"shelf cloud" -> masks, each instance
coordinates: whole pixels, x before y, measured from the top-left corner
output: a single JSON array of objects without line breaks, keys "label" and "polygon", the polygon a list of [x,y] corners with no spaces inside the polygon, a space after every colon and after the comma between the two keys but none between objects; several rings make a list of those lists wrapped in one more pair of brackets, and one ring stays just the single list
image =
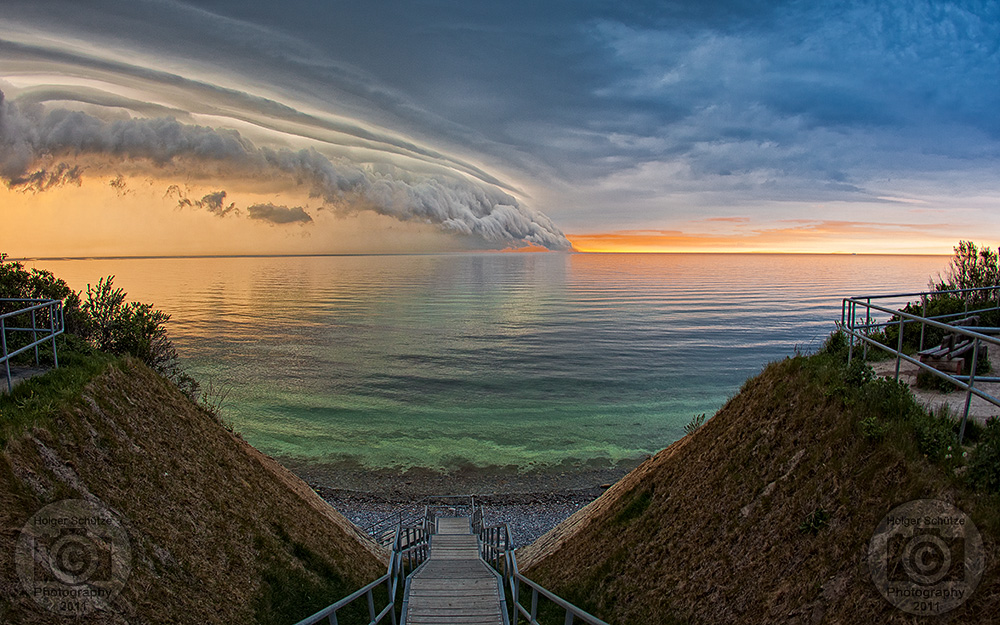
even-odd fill
[{"label": "shelf cloud", "polygon": [[[151,171],[168,171],[176,175],[195,176],[207,165],[226,177],[256,180],[267,177],[294,187],[306,187],[310,194],[337,211],[370,210],[405,221],[413,220],[435,224],[447,231],[477,238],[496,247],[527,243],[561,251],[571,246],[560,230],[545,216],[521,205],[516,198],[494,187],[457,176],[415,174],[389,167],[376,169],[325,156],[314,148],[294,149],[259,146],[235,130],[182,123],[169,117],[106,120],[85,112],[35,104],[23,109],[0,94],[0,174],[10,187],[28,187],[37,190],[80,180],[80,165],[112,168],[122,162]],[[225,203],[225,190],[194,200],[179,198],[180,203],[224,216],[235,209],[235,205]],[[250,217],[286,224],[291,216],[301,223],[304,212],[259,207]]]}]

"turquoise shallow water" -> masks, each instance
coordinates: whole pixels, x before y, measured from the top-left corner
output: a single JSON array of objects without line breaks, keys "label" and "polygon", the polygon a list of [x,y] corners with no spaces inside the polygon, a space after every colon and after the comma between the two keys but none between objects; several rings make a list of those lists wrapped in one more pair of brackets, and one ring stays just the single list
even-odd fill
[{"label": "turquoise shallow water", "polygon": [[726,255],[470,254],[466,255],[46,260],[29,264],[54,271],[78,290],[110,273],[132,299],[150,302],[173,315],[170,330],[188,368],[198,379],[228,391],[224,415],[247,440],[269,454],[311,462],[378,468],[501,467],[518,470],[608,466],[655,452],[678,438],[693,414],[713,413],[768,361],[818,347],[839,318],[841,297],[873,292],[921,290],[948,262],[944,257]]}]

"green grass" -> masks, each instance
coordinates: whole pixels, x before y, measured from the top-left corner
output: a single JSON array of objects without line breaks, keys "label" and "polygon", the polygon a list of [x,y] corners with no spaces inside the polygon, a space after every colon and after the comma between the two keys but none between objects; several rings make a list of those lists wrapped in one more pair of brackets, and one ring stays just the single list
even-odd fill
[{"label": "green grass", "polygon": [[92,348],[84,341],[72,335],[63,335],[56,340],[60,367],[25,381],[16,386],[10,394],[0,394],[0,449],[4,449],[10,440],[32,427],[47,424],[49,419],[62,407],[75,401],[80,401],[79,397],[85,385],[119,358],[103,353]]},{"label": "green grass", "polygon": [[[900,502],[929,496],[946,497],[968,514],[986,537],[995,537],[1000,527],[1000,422],[985,428],[968,424],[963,446],[958,444],[959,421],[946,412],[927,413],[904,384],[879,377],[856,355],[849,367],[844,336],[835,334],[818,354],[800,355],[770,365],[713,417],[711,430],[685,441],[672,452],[657,456],[640,476],[632,476],[619,494],[558,548],[524,570],[527,575],[572,602],[612,623],[666,622],[667,616],[696,619],[697,614],[736,615],[735,607],[747,622],[766,622],[774,587],[785,587],[784,605],[790,610],[816,599],[806,586],[784,586],[791,567],[798,575],[848,578],[854,593],[859,573],[866,581],[868,573],[844,555],[865,548],[882,514]],[[844,614],[879,614],[882,604],[844,605]],[[703,605],[700,584],[714,584],[720,589],[715,606]],[[759,603],[751,606],[741,593],[756,597]]]},{"label": "green grass", "polygon": [[625,524],[641,516],[653,501],[652,489],[637,489],[623,497],[627,502],[614,518],[615,524]]},{"label": "green grass", "polygon": [[[357,590],[345,581],[324,558],[304,544],[291,538],[282,526],[272,525],[278,544],[266,550],[263,544],[259,547],[262,551],[281,555],[273,558],[263,572],[261,591],[255,606],[255,622],[261,625],[288,625],[309,616]],[[363,596],[337,612],[338,622],[348,624],[369,622],[367,599]],[[382,584],[372,592],[376,614],[387,604],[389,594]]]},{"label": "green grass", "polygon": [[820,506],[804,518],[799,527],[799,531],[803,533],[808,533],[814,536],[818,534],[820,530],[829,524],[830,517],[830,513]]}]

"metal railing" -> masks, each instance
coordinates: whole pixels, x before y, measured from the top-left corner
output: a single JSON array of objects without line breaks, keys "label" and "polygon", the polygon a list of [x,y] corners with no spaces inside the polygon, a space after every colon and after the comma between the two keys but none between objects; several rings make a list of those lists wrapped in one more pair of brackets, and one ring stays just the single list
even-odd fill
[{"label": "metal railing", "polygon": [[[426,531],[430,534],[436,533],[436,517],[444,517],[467,516],[471,518],[476,517],[477,506],[473,495],[448,495],[446,496],[433,496],[425,497],[422,501],[427,502],[425,506],[424,519]],[[479,516],[481,520],[481,511]]]},{"label": "metal railing", "polygon": [[474,534],[482,522],[482,510],[476,503],[474,495],[432,495],[423,497],[412,505],[423,506],[422,512],[400,511],[378,520],[362,528],[374,541],[382,546],[388,546],[392,541],[395,527],[422,524],[429,535],[435,533],[435,521],[438,516],[469,516],[472,520]]},{"label": "metal railing", "polygon": [[[970,289],[864,296],[844,299],[842,305],[841,327],[849,338],[848,364],[852,360],[856,341],[864,347],[862,358],[866,358],[869,345],[895,356],[895,380],[899,379],[901,363],[905,361],[966,391],[966,395],[959,433],[959,443],[963,440],[973,394],[1000,408],[1000,399],[975,386],[977,381],[981,384],[1000,382],[1000,377],[976,376],[981,347],[989,344],[1000,350],[1000,339],[985,333],[1000,332],[1000,327],[969,327],[945,323],[947,319],[1000,310],[1000,285]],[[935,328],[951,334],[963,337],[971,342],[971,360],[969,375],[951,374],[903,353],[905,326],[919,323],[920,333],[918,349],[923,350],[927,328]],[[956,295],[965,301],[964,311],[927,317],[928,298],[942,295]],[[918,297],[922,298],[922,316],[872,303],[872,300],[881,300]],[[894,326],[897,332],[895,348],[876,340],[872,335]],[[889,321],[878,322],[873,313],[889,314]],[[970,304],[983,303],[983,307],[970,309]],[[996,299],[997,305],[991,305],[991,295]]]},{"label": "metal railing", "polygon": [[[0,306],[8,307],[12,305],[20,307],[12,311],[0,314],[0,360],[5,366],[8,393],[13,390],[13,383],[10,362],[12,358],[34,348],[36,366],[40,365],[39,346],[50,341],[54,364],[58,368],[56,337],[64,332],[63,301],[53,299],[0,298]],[[8,349],[12,340],[8,340],[8,333],[31,333],[31,338],[29,342],[14,349]]]},{"label": "metal railing", "polygon": [[[495,572],[501,593],[501,608],[504,624],[517,623],[522,616],[530,625],[539,625],[538,618],[539,598],[547,600],[563,611],[565,625],[571,625],[577,621],[591,625],[609,625],[605,622],[581,609],[519,573],[508,524],[483,527],[483,507],[477,505],[473,496],[437,496],[424,498],[429,501],[468,500],[458,504],[426,504],[424,517],[419,524],[407,526],[401,524],[396,527],[387,573],[369,584],[297,623],[296,625],[313,625],[326,619],[331,625],[338,625],[337,612],[364,597],[368,604],[369,625],[378,625],[388,616],[393,625],[397,624],[396,599],[401,585],[404,591],[399,613],[404,616],[407,608],[409,584],[412,576],[429,557],[429,544],[435,528],[438,511],[446,509],[452,517],[461,508],[468,508],[473,532],[479,539],[480,556]],[[376,611],[374,592],[383,584],[388,594],[387,604]],[[519,603],[522,585],[531,591],[530,608]],[[509,592],[511,602],[506,601]]]},{"label": "metal railing", "polygon": [[[396,599],[400,587],[408,583],[408,576],[428,558],[428,535],[422,526],[407,526],[399,525],[394,534],[394,539],[386,574],[331,605],[298,622],[296,625],[312,625],[325,620],[331,625],[338,625],[338,612],[362,598],[366,600],[370,625],[378,625],[388,616],[392,625],[397,624]],[[388,596],[386,604],[376,611],[374,592],[384,585]],[[405,600],[401,608],[405,611]]]},{"label": "metal railing", "polygon": [[[564,616],[563,621],[565,625],[571,625],[577,621],[591,625],[608,625],[606,622],[576,606],[523,575],[519,572],[515,550],[510,547],[512,543],[508,524],[483,527],[479,532],[481,557],[501,575],[505,593],[509,592],[511,597],[511,608],[510,622],[515,625],[522,617],[531,625],[539,625],[538,619],[539,598],[544,599],[561,609]],[[526,607],[520,603],[522,585],[531,591],[530,605]]]},{"label": "metal railing", "polygon": [[361,529],[373,539],[379,545],[385,547],[392,545],[395,537],[395,532],[398,527],[411,526],[422,524],[424,516],[424,511],[416,512],[401,510],[367,525]]}]

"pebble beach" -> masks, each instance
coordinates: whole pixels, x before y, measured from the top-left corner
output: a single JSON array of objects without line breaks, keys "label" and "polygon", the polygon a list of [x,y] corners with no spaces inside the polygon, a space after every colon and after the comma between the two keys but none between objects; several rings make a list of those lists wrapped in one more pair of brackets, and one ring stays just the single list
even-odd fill
[{"label": "pebble beach", "polygon": [[293,468],[321,497],[353,523],[363,529],[381,520],[401,514],[405,517],[422,514],[428,499],[444,495],[472,495],[484,511],[484,522],[487,526],[508,523],[515,549],[527,546],[575,512],[597,498],[615,482],[626,474],[634,466],[620,466],[610,469],[530,474],[471,471],[446,474],[429,471],[413,470],[402,473],[324,469],[314,466],[297,466]]},{"label": "pebble beach", "polygon": [[[598,497],[605,489],[598,487],[556,492],[482,495],[475,497],[476,503],[484,508],[484,525],[489,526],[507,523],[511,531],[513,546],[519,548],[529,545],[566,518]],[[405,517],[422,514],[426,502],[423,497],[388,497],[373,493],[339,490],[313,485],[314,489],[332,506],[354,524],[363,529],[381,520],[401,514]]]}]

